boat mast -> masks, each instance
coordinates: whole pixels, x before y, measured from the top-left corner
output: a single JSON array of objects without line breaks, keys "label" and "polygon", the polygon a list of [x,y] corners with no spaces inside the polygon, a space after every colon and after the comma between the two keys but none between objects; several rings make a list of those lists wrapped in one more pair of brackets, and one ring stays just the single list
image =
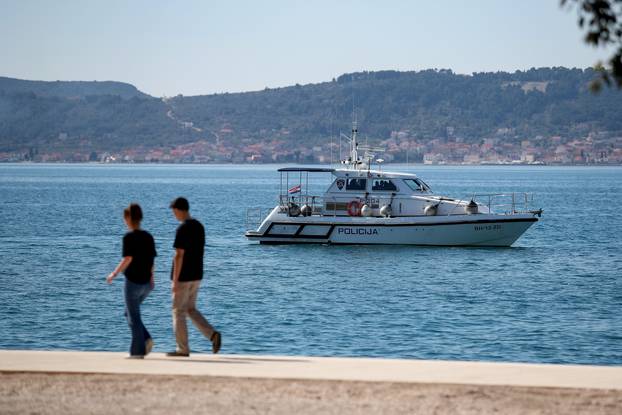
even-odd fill
[{"label": "boat mast", "polygon": [[359,158],[358,149],[359,151],[359,144],[357,140],[358,130],[358,124],[356,115],[353,120],[351,137],[342,133],[340,136],[348,140],[350,144],[350,156],[347,160],[342,160],[342,163],[348,165],[351,170],[370,170],[372,159],[375,157],[375,153],[384,151],[384,149],[382,148],[365,145],[361,146],[360,149],[364,151],[364,156]]},{"label": "boat mast", "polygon": [[359,161],[358,157],[357,128],[357,120],[356,115],[353,121],[352,131],[351,142],[351,163],[356,167]]}]

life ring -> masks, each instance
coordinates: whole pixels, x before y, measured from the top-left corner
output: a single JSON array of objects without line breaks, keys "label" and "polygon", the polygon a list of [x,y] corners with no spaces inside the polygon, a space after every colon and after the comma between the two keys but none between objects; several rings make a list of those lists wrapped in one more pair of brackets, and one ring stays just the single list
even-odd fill
[{"label": "life ring", "polygon": [[347,205],[347,211],[349,216],[360,216],[361,212],[362,205],[359,201],[353,200],[354,201],[350,201]]}]

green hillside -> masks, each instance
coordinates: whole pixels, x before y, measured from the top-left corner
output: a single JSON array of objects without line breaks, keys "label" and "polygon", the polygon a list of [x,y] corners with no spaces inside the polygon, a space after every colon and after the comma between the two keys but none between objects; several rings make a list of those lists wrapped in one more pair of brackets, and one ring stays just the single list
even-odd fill
[{"label": "green hillside", "polygon": [[115,95],[127,99],[135,97],[145,98],[149,96],[141,92],[134,86],[126,83],[110,81],[104,81],[100,82],[96,81],[37,81],[23,80],[4,77],[0,77],[0,90],[7,94],[24,93],[32,92],[38,96],[51,96],[69,98],[79,98],[91,95]]},{"label": "green hillside", "polygon": [[[511,73],[502,72],[459,75],[447,70],[429,70],[414,72],[381,71],[346,74],[325,83],[293,86],[246,93],[231,93],[163,99],[148,96],[131,85],[115,82],[42,82],[0,78],[0,153],[10,154],[28,151],[31,155],[53,152],[63,154],[75,151],[100,153],[136,149],[166,149],[189,143],[206,143],[206,160],[229,160],[244,147],[271,142],[270,151],[298,151],[329,142],[331,138],[350,129],[353,107],[356,111],[362,137],[374,142],[385,140],[398,132],[420,144],[433,140],[450,138],[464,143],[477,143],[488,137],[501,137],[502,141],[519,143],[523,140],[537,138],[540,143],[550,137],[559,136],[566,140],[581,139],[594,134],[622,137],[622,92],[606,89],[595,96],[586,87],[595,75],[591,69],[541,68]],[[227,153],[221,157],[211,157],[216,150]]]},{"label": "green hillside", "polygon": [[458,135],[470,140],[477,140],[495,133],[499,129],[513,129],[517,138],[539,135],[563,135],[582,134],[589,130],[622,131],[622,119],[619,110],[622,106],[622,92],[606,90],[597,96],[588,91],[587,85],[594,75],[592,70],[556,68],[543,68],[513,73],[480,73],[469,76],[455,74],[450,71],[395,72],[391,71],[346,74],[331,82],[266,90],[258,92],[174,98],[171,103],[176,113],[200,127],[214,132],[226,126],[233,131],[232,138],[251,137],[264,140],[286,128],[293,139],[323,139],[336,131],[349,131],[353,106],[356,110],[361,132],[379,140],[387,138],[391,131],[408,130],[418,137],[429,138],[444,137],[449,126]]}]

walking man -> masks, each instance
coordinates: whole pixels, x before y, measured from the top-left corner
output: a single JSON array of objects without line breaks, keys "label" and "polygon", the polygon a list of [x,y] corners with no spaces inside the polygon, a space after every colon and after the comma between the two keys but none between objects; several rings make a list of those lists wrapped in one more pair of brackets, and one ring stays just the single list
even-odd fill
[{"label": "walking man", "polygon": [[189,357],[188,333],[186,321],[188,315],[194,324],[212,343],[212,352],[217,354],[221,346],[221,334],[215,330],[196,308],[196,300],[203,274],[203,262],[205,239],[205,233],[203,225],[197,220],[191,217],[189,213],[189,201],[182,197],[177,197],[170,205],[175,218],[182,223],[177,229],[174,244],[175,252],[171,277],[172,283],[172,304],[173,324],[176,340],[176,351],[167,353],[167,356],[180,357]]}]

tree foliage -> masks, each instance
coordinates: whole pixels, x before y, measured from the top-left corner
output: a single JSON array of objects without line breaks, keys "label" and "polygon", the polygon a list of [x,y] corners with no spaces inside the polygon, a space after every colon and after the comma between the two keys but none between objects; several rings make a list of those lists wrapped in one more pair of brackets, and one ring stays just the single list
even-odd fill
[{"label": "tree foliage", "polygon": [[558,134],[583,134],[584,129],[611,130],[622,130],[622,120],[618,120],[617,109],[622,103],[622,97],[606,91],[596,97],[586,88],[596,72],[592,69],[534,68],[527,71],[479,73],[468,75],[455,74],[450,70],[428,70],[416,72],[383,71],[379,72],[362,72],[342,75],[333,82],[264,90],[260,92],[225,94],[175,98],[170,103],[177,114],[203,129],[217,133],[224,128],[233,132],[223,136],[232,139],[251,138],[257,140],[269,139],[287,130],[289,139],[324,141],[330,135],[337,137],[340,131],[349,131],[354,108],[357,115],[361,133],[374,138],[387,138],[391,131],[407,130],[414,136],[431,139],[445,136],[448,127],[467,140],[477,140],[494,134],[499,128],[510,128],[517,137]]},{"label": "tree foliage", "polygon": [[126,99],[137,97],[145,98],[149,96],[141,92],[134,86],[126,83],[111,81],[55,81],[51,82],[45,81],[40,81],[22,80],[4,77],[0,77],[0,91],[7,93],[26,93],[30,92],[34,93],[38,96],[74,98],[81,98],[90,95],[116,95]]},{"label": "tree foliage", "polygon": [[622,88],[622,0],[561,0],[562,6],[571,3],[578,9],[578,24],[580,28],[586,30],[585,43],[598,47],[613,47],[614,51],[606,64],[598,62],[595,69],[600,73],[600,78],[591,83],[592,90],[599,91],[603,83],[609,85],[615,84],[618,88]]}]

